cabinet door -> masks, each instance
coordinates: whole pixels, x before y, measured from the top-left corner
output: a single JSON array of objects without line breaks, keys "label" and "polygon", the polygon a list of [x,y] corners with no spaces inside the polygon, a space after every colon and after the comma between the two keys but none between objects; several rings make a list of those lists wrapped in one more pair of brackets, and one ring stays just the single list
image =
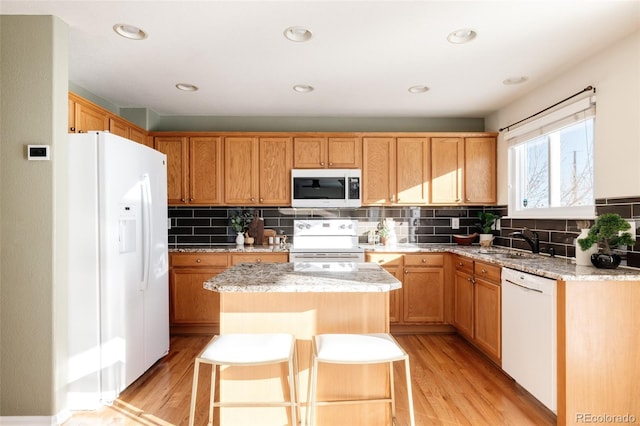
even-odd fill
[{"label": "cabinet door", "polygon": [[488,355],[497,360],[501,360],[501,286],[479,278],[476,278],[475,289],[475,314],[474,323],[475,341],[478,346],[485,351]]},{"label": "cabinet door", "polygon": [[482,204],[491,204],[497,202],[496,176],[497,167],[496,152],[496,138],[489,138],[478,137],[474,138],[465,138],[465,162],[464,176],[465,186],[465,203]]},{"label": "cabinet door", "polygon": [[85,133],[89,131],[102,131],[109,130],[109,115],[103,111],[86,104],[79,102],[75,102],[75,115],[76,133]]},{"label": "cabinet door", "polygon": [[431,203],[436,204],[456,204],[462,202],[462,181],[464,162],[464,140],[461,138],[431,138]]},{"label": "cabinet door", "polygon": [[68,132],[71,133],[76,133],[75,114],[75,103],[74,99],[68,98]]},{"label": "cabinet door", "polygon": [[187,202],[189,197],[188,190],[188,178],[189,174],[188,165],[188,138],[184,137],[155,137],[154,145],[157,150],[163,153],[167,156],[167,186],[168,204],[173,205],[181,205]]},{"label": "cabinet door", "polygon": [[239,263],[281,263],[288,262],[288,253],[271,253],[265,252],[263,253],[249,253],[235,254],[235,253],[231,255],[231,265],[235,265]]},{"label": "cabinet door", "polygon": [[224,197],[225,203],[233,205],[250,205],[258,203],[259,156],[258,151],[258,142],[257,138],[249,137],[226,137],[224,143]]},{"label": "cabinet door", "polygon": [[403,137],[396,140],[396,151],[397,155],[396,164],[396,191],[397,195],[396,203],[413,205],[420,204],[427,204],[429,200],[430,160],[430,142],[428,138],[405,138]]},{"label": "cabinet door", "polygon": [[327,161],[326,157],[327,147],[327,140],[323,137],[295,137],[293,143],[293,151],[294,156],[293,165],[294,168],[325,168]]},{"label": "cabinet door", "polygon": [[444,273],[443,268],[432,268],[410,267],[405,266],[404,270],[403,285],[403,322],[440,323],[444,323]]},{"label": "cabinet door", "polygon": [[[376,263],[380,265],[397,279],[402,282],[404,277],[403,266],[403,254],[399,253],[366,253],[365,258],[366,262]],[[390,323],[402,323],[403,288],[400,289],[389,291],[389,307]]]},{"label": "cabinet door", "polygon": [[219,324],[219,293],[209,290],[203,288],[203,282],[224,270],[224,268],[172,268],[170,275],[170,325],[209,325],[213,326]]},{"label": "cabinet door", "polygon": [[110,116],[109,121],[109,132],[125,138],[129,139],[129,127],[125,121]]},{"label": "cabinet door", "polygon": [[347,137],[343,138],[337,137],[329,137],[327,143],[327,158],[328,162],[327,166],[330,168],[362,168],[362,142],[360,138],[354,137]]},{"label": "cabinet door", "polygon": [[471,339],[473,338],[473,326],[474,320],[473,316],[474,302],[474,289],[473,276],[457,269],[454,276],[454,324],[458,331]]},{"label": "cabinet door", "polygon": [[291,183],[292,151],[293,147],[291,138],[260,138],[259,143],[259,204],[285,206],[291,204]]},{"label": "cabinet door", "polygon": [[196,204],[204,204],[209,205],[222,203],[222,186],[223,182],[222,165],[222,142],[220,137],[190,137],[189,142],[189,202]]},{"label": "cabinet door", "polygon": [[148,142],[149,137],[148,139],[146,132],[135,127],[130,126],[129,129],[129,139],[140,144],[149,146],[153,148],[153,145],[149,145]]},{"label": "cabinet door", "polygon": [[394,138],[388,137],[368,137],[363,139],[363,178],[362,203],[365,205],[379,205],[390,204],[395,201],[395,166],[396,162],[395,149],[395,142]]}]

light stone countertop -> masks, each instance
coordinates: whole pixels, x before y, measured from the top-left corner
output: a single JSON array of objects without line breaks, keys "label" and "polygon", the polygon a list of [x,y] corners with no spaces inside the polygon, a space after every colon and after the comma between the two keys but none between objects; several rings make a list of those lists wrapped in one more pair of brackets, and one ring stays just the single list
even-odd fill
[{"label": "light stone countertop", "polygon": [[[394,246],[360,244],[369,253],[429,253],[446,252],[464,255],[477,260],[557,280],[574,281],[640,281],[640,269],[623,266],[613,269],[600,269],[593,266],[576,266],[574,258],[552,257],[545,254],[533,254],[529,252],[497,246],[491,248],[490,253],[483,253],[479,245],[463,246],[452,244],[407,244],[401,243]],[[217,246],[213,247],[190,247],[174,249],[169,249],[169,252],[225,252],[229,253],[274,252],[287,253],[288,249],[284,247],[266,246],[258,246],[243,248],[238,248],[234,246]]]},{"label": "light stone countertop", "polygon": [[377,264],[371,263],[357,263],[357,271],[351,272],[330,272],[326,271],[312,272],[294,271],[294,263],[240,263],[232,267],[204,282],[204,288],[210,290],[218,292],[275,292],[290,293],[313,292],[317,293],[336,292],[386,292],[401,288],[401,282]]},{"label": "light stone countertop", "polygon": [[288,253],[289,249],[288,245],[284,246],[268,245],[238,246],[236,245],[219,245],[215,246],[193,246],[173,248],[167,249],[171,253]]}]

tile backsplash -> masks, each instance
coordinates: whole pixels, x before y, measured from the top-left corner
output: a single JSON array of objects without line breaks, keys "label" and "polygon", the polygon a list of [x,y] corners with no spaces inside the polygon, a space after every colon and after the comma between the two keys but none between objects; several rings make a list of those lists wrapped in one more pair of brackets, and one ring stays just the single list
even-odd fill
[{"label": "tile backsplash", "polygon": [[[274,229],[278,234],[284,234],[291,238],[294,219],[319,218],[346,218],[359,220],[359,240],[366,243],[368,231],[376,228],[378,222],[386,218],[393,218],[396,223],[396,231],[399,243],[453,243],[452,234],[476,233],[477,212],[482,211],[491,211],[501,216],[500,229],[496,231],[495,245],[518,249],[529,250],[529,246],[523,239],[510,237],[511,233],[526,228],[539,234],[541,252],[547,253],[551,247],[559,257],[575,257],[575,240],[580,233],[576,220],[566,219],[508,219],[506,206],[452,206],[444,207],[364,207],[356,209],[295,209],[288,207],[265,207],[257,209],[264,222],[264,228]],[[232,213],[240,211],[241,207],[178,206],[169,208],[168,212],[171,223],[169,234],[169,247],[174,248],[186,246],[234,245],[236,234],[229,225]],[[619,213],[623,218],[636,221],[636,226],[640,225],[640,197],[596,199],[596,214]],[[640,267],[640,245],[638,242],[628,250],[625,257],[629,266]],[[459,229],[451,229],[451,218],[459,218]],[[251,206],[243,209],[255,211]]]}]

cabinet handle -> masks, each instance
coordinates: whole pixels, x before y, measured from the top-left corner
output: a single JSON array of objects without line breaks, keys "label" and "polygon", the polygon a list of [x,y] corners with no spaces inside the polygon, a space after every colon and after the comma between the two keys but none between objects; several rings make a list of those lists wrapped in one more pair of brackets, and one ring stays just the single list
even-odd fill
[{"label": "cabinet handle", "polygon": [[196,263],[201,263],[201,259],[199,257],[197,260],[196,258]]}]

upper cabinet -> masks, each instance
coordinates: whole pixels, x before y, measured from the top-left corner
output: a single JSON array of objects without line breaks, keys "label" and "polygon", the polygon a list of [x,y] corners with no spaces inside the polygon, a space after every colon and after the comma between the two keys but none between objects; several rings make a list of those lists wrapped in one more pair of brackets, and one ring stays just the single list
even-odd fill
[{"label": "upper cabinet", "polygon": [[293,168],[362,168],[362,143],[360,137],[295,137],[293,140]]},{"label": "upper cabinet", "polygon": [[429,200],[430,148],[429,138],[421,137],[363,137],[363,205],[416,205],[427,204]]},{"label": "upper cabinet", "polygon": [[69,133],[85,133],[89,131],[107,131],[141,144],[153,147],[153,140],[149,138],[145,130],[110,112],[70,92],[68,98],[68,113]]},{"label": "upper cabinet", "polygon": [[497,202],[496,178],[497,173],[496,148],[496,137],[433,137],[431,141],[431,204],[493,204]]},{"label": "upper cabinet", "polygon": [[222,141],[220,137],[181,137],[177,136],[173,137],[155,137],[155,148],[167,156],[167,182],[168,204],[172,205],[195,204],[213,205],[222,203],[222,186],[223,182],[222,167]]},{"label": "upper cabinet", "polygon": [[267,137],[231,136],[224,139],[224,162],[225,166],[224,183],[224,203],[231,205],[290,205],[291,201],[290,191],[291,181],[291,172],[293,155],[292,148],[292,138],[286,137]]}]

